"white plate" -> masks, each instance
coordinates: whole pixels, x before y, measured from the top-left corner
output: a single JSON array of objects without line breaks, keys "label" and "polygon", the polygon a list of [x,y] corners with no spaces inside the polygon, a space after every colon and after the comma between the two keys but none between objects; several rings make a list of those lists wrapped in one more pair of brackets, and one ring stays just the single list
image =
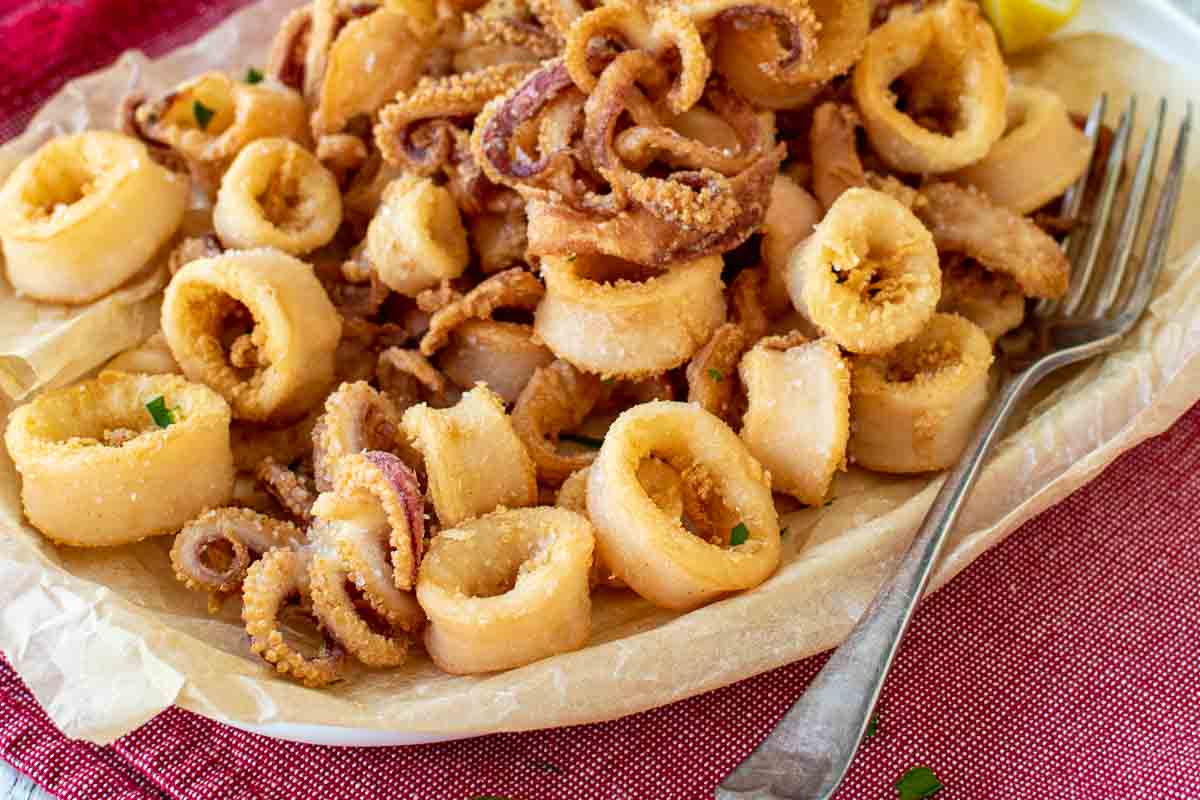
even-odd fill
[{"label": "white plate", "polygon": [[[1066,33],[1100,32],[1124,38],[1170,62],[1185,68],[1200,71],[1200,25],[1167,0],[1084,0],[1084,10],[1066,29]],[[320,745],[368,747],[423,744],[469,737],[483,733],[452,736],[423,734],[418,732],[367,730],[347,727],[306,724],[274,723],[259,725],[225,721],[234,727],[273,738]]]}]

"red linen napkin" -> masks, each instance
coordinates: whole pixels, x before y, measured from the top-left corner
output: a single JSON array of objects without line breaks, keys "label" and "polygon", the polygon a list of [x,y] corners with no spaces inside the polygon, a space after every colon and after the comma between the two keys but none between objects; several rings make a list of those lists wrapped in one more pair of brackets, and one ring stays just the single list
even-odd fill
[{"label": "red linen napkin", "polygon": [[[923,605],[883,695],[878,733],[864,745],[838,800],[892,798],[896,778],[914,764],[930,765],[946,786],[939,798],[1108,798],[1193,800],[1200,797],[1200,404],[1169,431],[1118,460],[1101,478],[1017,532]],[[335,749],[276,742],[173,709],[107,748],[69,741],[56,731],[8,666],[0,662],[0,754],[63,800],[140,800],[165,797],[193,800],[400,799],[461,800],[484,794],[530,800],[688,800],[711,797],[715,784],[769,731],[824,661],[820,656],[672,706],[598,725],[406,748]],[[172,3],[96,0],[52,3],[0,0],[0,140],[17,131],[31,110],[70,77],[103,66],[129,46],[160,52],[192,38],[246,0],[184,0]]]}]

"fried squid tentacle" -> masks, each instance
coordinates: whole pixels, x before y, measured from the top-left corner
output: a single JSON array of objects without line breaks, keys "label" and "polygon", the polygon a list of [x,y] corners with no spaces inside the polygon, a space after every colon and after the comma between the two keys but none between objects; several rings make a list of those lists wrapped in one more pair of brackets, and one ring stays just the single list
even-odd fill
[{"label": "fried squid tentacle", "polygon": [[595,457],[595,452],[586,451],[570,454],[560,452],[557,445],[559,434],[577,427],[592,410],[601,397],[602,387],[600,378],[580,372],[566,361],[558,360],[552,364],[536,371],[520,395],[512,412],[513,426],[534,461],[539,481],[545,484],[558,485],[572,473],[589,465]]},{"label": "fried squid tentacle", "polygon": [[388,396],[379,392],[366,383],[359,381],[342,385],[326,399],[323,413],[312,431],[314,475],[318,492],[328,492],[334,487],[344,457],[367,450],[396,450],[401,443],[400,415]]},{"label": "fried squid tentacle", "polygon": [[468,319],[488,319],[498,308],[509,308],[533,310],[543,298],[545,290],[541,282],[530,272],[521,268],[514,268],[491,276],[481,282],[468,293],[436,311],[431,318],[429,329],[420,342],[420,352],[428,357],[448,343],[451,331]]},{"label": "fried squid tentacle", "polygon": [[209,510],[188,523],[175,537],[171,552],[171,559],[176,577],[190,588],[217,593],[228,593],[239,589],[251,563],[273,548],[297,545],[305,541],[305,535],[293,523],[275,519],[246,508],[226,508]]}]

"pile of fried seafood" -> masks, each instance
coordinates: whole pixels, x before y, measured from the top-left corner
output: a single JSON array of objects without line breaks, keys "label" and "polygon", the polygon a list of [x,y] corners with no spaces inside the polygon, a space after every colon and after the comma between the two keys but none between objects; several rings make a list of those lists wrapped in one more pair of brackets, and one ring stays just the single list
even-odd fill
[{"label": "pile of fried seafood", "polygon": [[12,286],[34,301],[88,304],[164,259],[170,269],[158,334],[79,384],[45,393],[12,414],[5,439],[22,477],[28,521],[60,545],[108,546],[169,534],[176,577],[208,598],[213,612],[238,597],[252,650],[287,676],[316,687],[344,678],[353,664],[395,669],[418,642],[441,669],[460,674],[508,669],[585,645],[595,591],[632,591],[659,607],[684,611],[768,580],[781,561],[780,513],[827,502],[834,474],[850,465],[900,475],[940,470],[954,463],[989,396],[994,347],[1022,324],[1028,301],[1062,296],[1069,281],[1056,202],[1085,169],[1092,146],[1054,93],[1011,83],[994,33],[969,0],[900,4],[853,0],[384,0],[314,0],[285,19],[265,64],[194,77],[162,97],[129,96],[117,113],[118,132],[88,132],[54,139],[24,161],[0,192],[0,233]]}]

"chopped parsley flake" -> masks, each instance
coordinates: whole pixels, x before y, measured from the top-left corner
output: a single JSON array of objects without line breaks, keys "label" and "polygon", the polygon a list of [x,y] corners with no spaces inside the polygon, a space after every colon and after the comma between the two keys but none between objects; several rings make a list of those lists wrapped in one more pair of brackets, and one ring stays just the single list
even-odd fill
[{"label": "chopped parsley flake", "polygon": [[828,507],[832,505],[834,503],[834,499],[832,498],[823,503],[824,507]]},{"label": "chopped parsley flake", "polygon": [[933,796],[943,788],[943,784],[929,767],[919,765],[911,768],[907,771],[896,781],[895,785],[899,793],[900,800],[917,800]]},{"label": "chopped parsley flake", "polygon": [[711,379],[716,382],[721,382],[724,380],[724,376],[722,372],[714,368],[708,368],[708,374]]},{"label": "chopped parsley flake", "polygon": [[263,81],[264,75],[260,70],[255,67],[249,67],[245,77],[245,82],[252,85],[257,84]]},{"label": "chopped parsley flake", "polygon": [[195,100],[193,104],[193,113],[198,126],[202,130],[206,130],[216,113],[214,110],[206,106],[200,100]]},{"label": "chopped parsley flake", "polygon": [[159,428],[167,428],[176,421],[174,412],[166,406],[164,397],[160,395],[146,404],[147,410]]},{"label": "chopped parsley flake", "polygon": [[878,726],[880,717],[878,711],[871,716],[864,735],[865,738],[870,738],[876,735],[878,731]]},{"label": "chopped parsley flake", "polygon": [[744,522],[740,522],[731,530],[730,541],[730,546],[735,547],[745,543],[749,537],[749,531]]},{"label": "chopped parsley flake", "polygon": [[560,434],[559,439],[563,441],[567,441],[594,449],[599,449],[603,444],[603,439],[595,438],[577,434]]}]

